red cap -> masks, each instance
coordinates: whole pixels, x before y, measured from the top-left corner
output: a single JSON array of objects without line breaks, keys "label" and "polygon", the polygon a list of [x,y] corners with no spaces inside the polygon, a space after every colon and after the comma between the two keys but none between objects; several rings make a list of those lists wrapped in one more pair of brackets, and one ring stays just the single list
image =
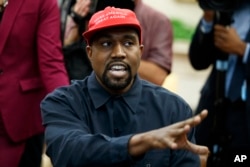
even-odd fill
[{"label": "red cap", "polygon": [[86,31],[82,34],[85,39],[89,45],[89,41],[94,34],[99,31],[108,28],[117,27],[126,26],[134,28],[137,30],[138,30],[140,43],[142,41],[141,38],[142,38],[141,31],[141,27],[139,22],[134,12],[128,9],[124,9],[112,7],[107,7],[103,10],[99,11],[92,16],[89,22],[88,26],[88,30]]}]

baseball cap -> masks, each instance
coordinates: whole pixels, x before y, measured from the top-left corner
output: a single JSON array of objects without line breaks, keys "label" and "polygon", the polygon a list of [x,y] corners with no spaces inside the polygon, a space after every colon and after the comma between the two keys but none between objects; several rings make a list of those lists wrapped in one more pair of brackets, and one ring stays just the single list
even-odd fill
[{"label": "baseball cap", "polygon": [[102,30],[109,28],[126,26],[127,27],[135,28],[138,32],[140,43],[142,42],[141,26],[135,14],[132,10],[119,8],[112,7],[108,6],[103,10],[96,12],[91,18],[88,25],[88,30],[86,31],[82,34],[88,44],[89,44],[90,39],[92,38],[94,34]]}]

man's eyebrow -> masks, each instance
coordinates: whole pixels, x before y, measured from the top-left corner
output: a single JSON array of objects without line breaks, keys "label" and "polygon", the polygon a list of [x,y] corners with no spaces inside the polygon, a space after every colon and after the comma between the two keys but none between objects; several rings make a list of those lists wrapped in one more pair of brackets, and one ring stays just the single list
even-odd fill
[{"label": "man's eyebrow", "polygon": [[[112,35],[107,33],[102,33],[104,34],[101,33],[97,35],[96,38],[96,39],[107,38],[112,38]],[[122,37],[122,38],[127,39],[136,40],[137,36],[136,34],[124,34]]]},{"label": "man's eyebrow", "polygon": [[128,34],[130,35],[127,34],[123,36],[125,37],[123,38],[131,39],[132,40],[136,40],[137,39],[137,35],[135,34]]},{"label": "man's eyebrow", "polygon": [[[100,33],[95,34],[92,39],[91,41],[92,41],[91,43],[95,41],[97,41],[103,38],[110,39],[112,38],[112,34],[107,33],[103,32],[98,32]],[[131,34],[125,34],[121,37],[125,39],[129,39],[135,41],[136,41],[137,37],[139,38],[137,34],[135,33]]]},{"label": "man's eyebrow", "polygon": [[97,39],[102,38],[111,38],[113,36],[107,33],[100,33],[96,35],[96,37]]},{"label": "man's eyebrow", "polygon": [[102,38],[111,38],[111,35],[106,33],[98,33],[94,35],[91,40],[91,43],[93,43],[93,42],[98,40]]}]

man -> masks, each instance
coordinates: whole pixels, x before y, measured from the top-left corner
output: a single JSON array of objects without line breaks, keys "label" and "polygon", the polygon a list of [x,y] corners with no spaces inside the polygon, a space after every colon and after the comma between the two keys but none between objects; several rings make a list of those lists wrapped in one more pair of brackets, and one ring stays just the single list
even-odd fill
[{"label": "man", "polygon": [[[190,46],[189,55],[190,60],[193,67],[198,70],[202,70],[207,68],[212,65],[213,68],[201,92],[201,97],[196,112],[197,114],[203,109],[208,109],[209,115],[207,119],[198,126],[196,135],[197,143],[209,146],[211,153],[211,157],[208,161],[208,166],[216,166],[215,164],[221,163],[220,166],[225,166],[232,161],[231,157],[240,152],[243,154],[250,151],[250,100],[249,84],[250,74],[250,24],[250,2],[246,0],[239,1],[224,1],[225,5],[217,5],[223,9],[214,10],[204,7],[204,15],[198,25]],[[225,7],[227,3],[234,8]],[[219,157],[216,155],[224,155]],[[200,1],[202,6],[202,2],[206,1]]]},{"label": "man", "polygon": [[65,68],[61,49],[59,11],[56,0],[4,0],[0,0],[0,7],[3,2],[3,10],[1,10],[0,27],[0,167],[40,167],[42,153],[44,144],[43,135],[44,129],[42,125],[40,107],[40,103],[47,93],[52,91],[57,87],[70,84]]},{"label": "man", "polygon": [[138,74],[138,70],[143,49],[142,40],[141,27],[134,13],[130,10],[111,7],[108,7],[103,10],[94,14],[90,20],[89,25],[89,29],[83,34],[88,44],[86,48],[90,62],[93,68],[91,75],[82,80],[74,81],[71,86],[58,89],[49,95],[42,101],[41,106],[43,121],[46,131],[45,137],[47,145],[47,154],[51,159],[54,167],[79,166],[96,166],[100,167],[105,166],[114,167],[131,166],[140,167],[145,166],[170,167],[175,167],[200,166],[200,160],[197,154],[207,154],[209,150],[205,147],[193,144],[194,140],[194,131],[193,127],[200,123],[206,116],[206,111],[191,119],[192,112],[189,106],[179,97],[165,89],[139,78]]},{"label": "man", "polygon": [[[85,29],[85,24],[89,19],[89,11],[94,9],[95,12],[103,9],[107,6],[111,6],[133,10],[141,24],[143,33],[143,41],[144,49],[139,70],[140,77],[158,85],[162,85],[166,77],[171,73],[172,59],[173,54],[172,49],[173,35],[171,22],[167,16],[145,4],[142,0],[100,0],[102,1],[79,0],[74,3],[67,0],[62,5],[62,10],[61,15],[62,19],[62,29],[65,33],[63,34],[65,57],[67,68],[72,79],[82,79],[91,72],[91,67],[89,61],[84,58],[85,56],[84,50],[82,42],[81,32]],[[82,55],[77,56],[76,50]],[[96,2],[96,7],[92,3]],[[65,14],[70,10],[70,14]],[[80,40],[81,45],[77,45]]]}]

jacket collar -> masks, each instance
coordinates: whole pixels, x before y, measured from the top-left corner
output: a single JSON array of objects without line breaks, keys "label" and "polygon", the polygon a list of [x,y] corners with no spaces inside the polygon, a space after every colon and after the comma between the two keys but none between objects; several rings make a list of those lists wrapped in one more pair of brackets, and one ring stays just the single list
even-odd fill
[{"label": "jacket collar", "polygon": [[10,32],[12,27],[15,22],[15,19],[21,7],[25,0],[9,0],[8,3],[7,7],[5,9],[4,14],[1,21],[0,25],[0,29],[1,35],[0,33],[1,38],[0,43],[0,53],[2,53],[4,46],[7,40],[7,38]]}]

